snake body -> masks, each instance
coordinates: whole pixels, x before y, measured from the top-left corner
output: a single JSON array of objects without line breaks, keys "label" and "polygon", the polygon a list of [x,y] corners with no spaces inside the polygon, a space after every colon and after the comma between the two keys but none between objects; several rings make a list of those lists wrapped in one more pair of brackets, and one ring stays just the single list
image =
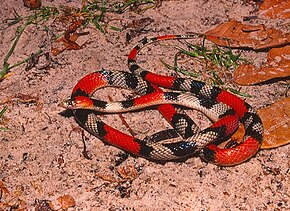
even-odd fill
[{"label": "snake body", "polygon": [[[191,79],[159,75],[143,69],[137,64],[136,59],[137,54],[144,46],[157,41],[172,39],[186,39],[193,38],[201,35],[195,34],[192,35],[172,35],[156,37],[150,39],[145,38],[138,43],[129,54],[128,59],[128,65],[131,73],[118,71],[101,70],[87,75],[80,80],[74,88],[70,99],[64,102],[64,107],[72,110],[76,119],[83,128],[100,139],[132,154],[155,160],[174,160],[190,156],[196,153],[208,161],[223,166],[227,166],[239,164],[247,160],[257,153],[262,143],[263,131],[262,121],[251,106],[238,97],[218,87],[208,85],[203,82]],[[153,140],[147,139],[141,140],[117,130],[103,122],[97,115],[100,112],[111,113],[126,112],[149,107],[157,108],[165,118],[173,127],[180,137],[177,139]],[[132,90],[140,96],[136,98],[124,101],[116,102],[107,102],[90,98],[96,90],[108,86],[118,87]],[[209,127],[200,131],[193,121],[187,116],[179,106],[187,107],[201,111],[215,122]],[[240,122],[245,126],[245,134],[242,143],[230,148],[221,149],[216,144],[228,138],[235,132],[238,127]],[[174,91],[168,92],[161,91],[160,87],[163,87]]]}]

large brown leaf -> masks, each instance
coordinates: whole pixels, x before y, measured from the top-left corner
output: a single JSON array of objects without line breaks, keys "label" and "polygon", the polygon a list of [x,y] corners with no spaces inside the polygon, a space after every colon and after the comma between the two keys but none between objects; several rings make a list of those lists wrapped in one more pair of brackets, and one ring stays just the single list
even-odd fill
[{"label": "large brown leaf", "polygon": [[290,45],[287,46],[279,48],[274,48],[269,51],[267,57],[267,62],[259,68],[256,68],[254,65],[250,64],[243,64],[238,67],[235,71],[233,75],[233,79],[235,83],[242,85],[249,85],[258,83],[266,81],[277,78],[289,77],[290,75]]},{"label": "large brown leaf", "polygon": [[233,20],[222,24],[218,26],[214,29],[210,30],[205,33],[207,35],[213,35],[206,38],[218,45],[225,46],[238,47],[242,47],[256,49],[262,49],[276,47],[288,44],[290,43],[290,33],[284,33],[279,30],[272,28],[265,28],[264,24],[256,25],[247,25],[237,21]]},{"label": "large brown leaf", "polygon": [[280,18],[285,19],[290,18],[290,1],[288,0],[265,0],[260,7],[259,12],[264,18]]},{"label": "large brown leaf", "polygon": [[263,149],[267,149],[281,146],[290,143],[290,97],[283,99],[276,102],[270,106],[262,109],[258,110],[258,113],[262,120],[264,127],[264,139],[262,146]]},{"label": "large brown leaf", "polygon": [[[283,99],[276,102],[270,106],[260,109],[257,111],[262,120],[264,128],[264,132],[263,141],[261,148],[266,149],[274,148],[285,145],[290,143],[290,97]],[[242,141],[245,131],[244,127],[240,126],[236,133],[230,138],[239,143]]]}]

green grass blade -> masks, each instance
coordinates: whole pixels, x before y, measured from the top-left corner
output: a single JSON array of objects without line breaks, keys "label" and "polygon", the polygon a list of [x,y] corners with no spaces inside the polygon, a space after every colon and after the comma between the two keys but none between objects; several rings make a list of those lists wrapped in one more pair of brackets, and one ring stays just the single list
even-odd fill
[{"label": "green grass blade", "polygon": [[[3,106],[5,107],[1,109],[3,110],[0,111],[0,119],[3,118],[5,112],[8,110],[8,106]],[[0,131],[10,131],[10,129],[5,127],[0,127]]]},{"label": "green grass blade", "polygon": [[8,106],[4,106],[4,107],[0,112],[0,118],[2,118],[4,114],[8,109]]}]

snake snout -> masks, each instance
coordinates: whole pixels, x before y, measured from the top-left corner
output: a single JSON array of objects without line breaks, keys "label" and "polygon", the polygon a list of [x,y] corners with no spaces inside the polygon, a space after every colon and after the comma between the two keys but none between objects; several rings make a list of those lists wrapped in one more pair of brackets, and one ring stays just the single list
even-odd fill
[{"label": "snake snout", "polygon": [[67,99],[67,100],[61,102],[57,105],[60,107],[68,109],[73,109],[75,107],[74,103],[71,99]]}]

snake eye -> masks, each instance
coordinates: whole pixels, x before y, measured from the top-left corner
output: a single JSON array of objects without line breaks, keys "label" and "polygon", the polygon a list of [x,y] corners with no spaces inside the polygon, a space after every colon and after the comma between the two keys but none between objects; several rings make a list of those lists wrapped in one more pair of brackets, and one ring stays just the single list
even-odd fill
[{"label": "snake eye", "polygon": [[76,108],[79,102],[74,100],[70,100],[70,105],[72,108]]},{"label": "snake eye", "polygon": [[68,100],[68,106],[72,106],[70,107],[74,106],[74,102],[72,100]]},{"label": "snake eye", "polygon": [[66,106],[66,108],[71,109],[75,107],[75,102],[71,99],[69,99],[64,102],[64,103]]}]

